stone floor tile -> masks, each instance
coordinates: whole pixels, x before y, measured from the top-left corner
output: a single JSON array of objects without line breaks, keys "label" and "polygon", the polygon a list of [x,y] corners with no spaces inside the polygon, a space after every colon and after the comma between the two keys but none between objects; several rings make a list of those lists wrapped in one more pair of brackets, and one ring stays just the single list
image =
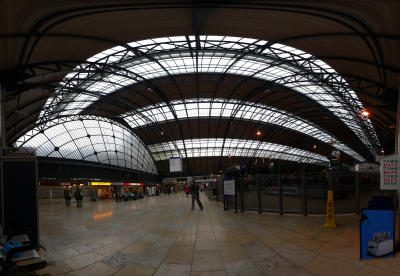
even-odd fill
[{"label": "stone floor tile", "polygon": [[309,271],[317,275],[335,276],[339,275],[342,276],[353,275],[362,269],[366,265],[362,263],[356,264],[344,263],[346,262],[336,260],[325,256],[319,255],[305,265],[304,268]]},{"label": "stone floor tile", "polygon": [[69,266],[72,270],[76,270],[89,265],[97,262],[105,258],[101,255],[93,252],[89,252],[84,254],[66,259],[63,260],[64,263]]},{"label": "stone floor tile", "polygon": [[[42,242],[47,245],[48,251],[40,251],[40,255],[51,264],[42,271],[56,274],[94,275],[98,276],[111,274],[122,275],[151,275],[155,273],[162,274],[181,268],[187,273],[186,268],[191,265],[190,275],[226,275],[227,270],[230,274],[242,274],[247,273],[243,267],[250,267],[250,271],[255,267],[266,275],[307,275],[322,274],[344,276],[348,274],[365,275],[391,275],[400,273],[400,253],[393,258],[383,258],[359,261],[359,252],[358,215],[337,216],[337,220],[340,225],[337,229],[326,229],[322,227],[323,217],[317,216],[276,215],[251,213],[235,213],[231,210],[222,211],[221,203],[208,201],[202,192],[201,197],[205,207],[205,211],[190,211],[190,201],[186,200],[184,195],[173,194],[169,196],[149,197],[137,201],[118,203],[108,200],[94,202],[86,201],[82,209],[67,209],[63,203],[39,204],[40,212],[40,230]],[[93,215],[112,211],[113,217],[101,220],[94,220]]]},{"label": "stone floor tile", "polygon": [[317,256],[317,254],[316,253],[289,243],[284,243],[286,244],[281,245],[274,249],[277,252],[283,257],[290,261],[291,262],[297,265],[302,266],[304,265]]},{"label": "stone floor tile", "polygon": [[35,271],[39,274],[50,274],[54,275],[61,274],[71,271],[71,268],[67,266],[64,262],[60,261],[48,261],[48,265],[44,268],[37,271]]},{"label": "stone floor tile", "polygon": [[224,262],[228,262],[241,260],[250,258],[249,257],[249,256],[240,244],[236,241],[231,241],[233,242],[219,242],[218,244],[218,248],[223,261]]},{"label": "stone floor tile", "polygon": [[98,262],[84,268],[70,272],[67,273],[67,276],[106,276],[113,275],[118,270],[100,262]]},{"label": "stone floor tile", "polygon": [[256,238],[251,234],[246,231],[247,232],[240,235],[238,235],[236,239],[237,239],[238,242],[242,245],[247,244],[256,240]]},{"label": "stone floor tile", "polygon": [[152,245],[153,245],[153,242],[140,240],[138,240],[136,241],[127,247],[121,250],[123,252],[125,252],[137,256],[141,254],[148,248]]},{"label": "stone floor tile", "polygon": [[214,250],[195,250],[193,258],[192,269],[192,271],[213,271],[224,270],[224,267],[220,256],[218,251]]},{"label": "stone floor tile", "polygon": [[255,265],[251,260],[247,259],[244,260],[240,260],[238,261],[228,262],[224,263],[225,269],[227,273],[228,276],[258,276],[264,275],[263,274]]},{"label": "stone floor tile", "polygon": [[77,256],[80,254],[79,252],[72,248],[69,248],[65,249],[53,251],[50,251],[46,252],[46,258],[50,259],[48,260],[53,260],[55,261],[64,259],[72,257]]},{"label": "stone floor tile", "polygon": [[275,252],[271,249],[263,245],[260,241],[256,240],[256,241],[251,242],[244,245],[243,246],[244,249],[247,253],[254,261],[258,261],[276,255],[276,252]]},{"label": "stone floor tile", "polygon": [[161,236],[160,234],[159,234],[148,233],[143,236],[139,238],[141,240],[153,242],[157,241]]},{"label": "stone floor tile", "polygon": [[218,248],[217,244],[215,240],[199,240],[201,241],[196,241],[195,245],[195,249],[198,250],[217,250]]},{"label": "stone floor tile", "polygon": [[100,254],[104,256],[110,256],[114,254],[119,251],[125,247],[129,246],[128,245],[124,245],[120,243],[111,243],[104,246],[94,250],[95,253]]},{"label": "stone floor tile", "polygon": [[218,271],[202,272],[198,272],[192,271],[190,274],[190,276],[225,276],[228,274],[224,271]]},{"label": "stone floor tile", "polygon": [[170,249],[171,248],[165,247],[158,247],[153,245],[147,249],[139,256],[134,260],[134,263],[141,265],[146,266],[157,268],[163,261],[164,259],[167,255]]},{"label": "stone floor tile", "polygon": [[329,257],[339,260],[343,260],[343,261],[355,263],[359,263],[360,254],[360,250],[355,248],[349,247],[345,247],[332,244],[326,243],[318,250],[318,253],[322,254]]},{"label": "stone floor tile", "polygon": [[192,264],[193,254],[194,249],[193,246],[186,246],[174,245],[168,253],[168,254],[164,261],[165,263],[176,264]]},{"label": "stone floor tile", "polygon": [[158,239],[154,244],[154,246],[168,247],[172,247],[176,240],[176,238],[170,238],[162,237]]},{"label": "stone floor tile", "polygon": [[175,264],[171,264],[163,263],[158,269],[154,275],[155,276],[183,276],[190,275],[190,273],[191,265]]},{"label": "stone floor tile", "polygon": [[116,268],[119,269],[123,268],[125,265],[133,261],[136,257],[136,256],[121,251],[119,252],[118,252],[113,255],[106,257],[102,260],[102,262],[108,265]]},{"label": "stone floor tile", "polygon": [[176,245],[194,245],[196,240],[196,236],[195,234],[191,234],[185,233],[178,236],[178,237],[175,242]]},{"label": "stone floor tile", "polygon": [[372,265],[367,265],[354,275],[357,276],[375,276],[379,275],[388,276],[395,276],[400,274],[397,272],[392,271],[383,269]]},{"label": "stone floor tile", "polygon": [[269,258],[264,259],[257,262],[255,264],[259,270],[263,272],[266,275],[293,276],[302,275],[311,275],[311,273],[306,271],[301,267],[295,265],[284,259],[278,255],[276,255]]}]

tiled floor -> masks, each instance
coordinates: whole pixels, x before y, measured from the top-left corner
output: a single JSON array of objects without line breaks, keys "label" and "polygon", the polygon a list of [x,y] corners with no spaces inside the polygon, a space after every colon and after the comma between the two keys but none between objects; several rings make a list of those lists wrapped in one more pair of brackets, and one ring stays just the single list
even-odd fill
[{"label": "tiled floor", "polygon": [[202,194],[201,199],[205,207],[203,211],[190,211],[190,200],[183,194],[173,194],[156,197],[147,197],[141,200],[116,203],[110,200],[95,202],[86,201],[81,209],[74,205],[68,208],[61,202],[40,204],[40,222],[41,240],[47,251],[41,253],[51,265],[39,272],[57,275],[120,275],[260,275],[398,275],[400,271],[400,257],[367,261],[359,261],[358,217],[354,215],[338,216],[337,221],[340,225],[338,229],[330,230],[323,228],[324,216],[308,216],[276,215],[249,213],[236,213],[222,210],[222,205],[216,202],[211,202]]}]

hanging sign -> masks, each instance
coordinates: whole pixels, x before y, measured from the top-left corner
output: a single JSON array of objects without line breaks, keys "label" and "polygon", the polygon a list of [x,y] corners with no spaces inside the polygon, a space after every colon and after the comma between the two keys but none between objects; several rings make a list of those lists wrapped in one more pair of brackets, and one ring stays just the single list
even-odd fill
[{"label": "hanging sign", "polygon": [[169,159],[170,171],[172,173],[181,172],[183,171],[182,164],[182,159],[178,157],[172,157]]},{"label": "hanging sign", "polygon": [[397,190],[398,188],[399,174],[399,156],[397,155],[390,155],[392,156],[387,156],[382,158],[380,161],[380,189],[383,190]]}]

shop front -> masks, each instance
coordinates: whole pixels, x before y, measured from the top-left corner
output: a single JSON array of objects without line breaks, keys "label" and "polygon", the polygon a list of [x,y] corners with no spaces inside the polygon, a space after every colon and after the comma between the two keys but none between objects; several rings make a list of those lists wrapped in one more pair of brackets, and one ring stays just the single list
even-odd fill
[{"label": "shop front", "polygon": [[111,182],[90,182],[92,193],[92,199],[94,199],[96,195],[97,197],[97,199],[110,199],[111,197]]},{"label": "shop front", "polygon": [[132,182],[127,182],[123,183],[123,192],[126,193],[139,194],[143,194],[143,189],[145,184],[144,183]]},{"label": "shop front", "polygon": [[112,182],[111,185],[111,198],[114,199],[115,199],[117,194],[119,194],[123,193],[124,183],[120,182]]},{"label": "shop front", "polygon": [[65,182],[57,181],[39,181],[38,186],[39,184],[39,198],[44,199],[56,199],[63,198],[64,196],[64,189],[68,189],[73,190],[77,187],[79,186],[81,188],[83,197],[88,195],[87,186],[88,188],[88,182],[76,181]]}]

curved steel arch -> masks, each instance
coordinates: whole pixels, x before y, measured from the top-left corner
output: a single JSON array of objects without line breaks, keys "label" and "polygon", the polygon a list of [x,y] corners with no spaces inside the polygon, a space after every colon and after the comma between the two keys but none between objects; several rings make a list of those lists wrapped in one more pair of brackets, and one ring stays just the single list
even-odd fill
[{"label": "curved steel arch", "polygon": [[[226,73],[233,68],[234,64],[238,65],[235,72],[228,72],[232,74],[237,73],[245,77],[266,78],[260,73],[270,68],[269,63],[262,62],[277,62],[283,66],[277,67],[286,76],[277,78],[272,71],[268,72],[272,77],[267,81],[276,81],[281,85],[290,87],[320,103],[333,113],[339,111],[345,114],[337,116],[364,141],[374,153],[379,146],[379,142],[368,119],[362,119],[358,114],[362,107],[355,94],[344,80],[331,68],[321,61],[315,59],[310,55],[299,50],[287,46],[274,44],[270,47],[263,49],[261,55],[256,51],[269,42],[251,39],[214,36],[201,36],[200,44],[204,44],[200,50],[204,54],[211,50],[213,55],[207,59],[212,63],[227,57],[226,67],[222,73]],[[155,59],[160,58],[164,55],[164,60],[159,59],[158,64],[169,61],[169,69],[172,73],[168,72],[168,76],[184,73],[193,73],[186,68],[185,62],[191,60],[196,72],[199,72],[199,63],[188,57],[184,57],[182,49],[188,52],[187,37],[170,37],[129,43],[130,47],[146,51],[146,55],[153,55]],[[141,76],[148,79],[163,76],[158,72],[151,73],[151,63],[143,63],[142,56],[137,57],[135,54],[128,59],[115,61],[130,71],[134,69],[144,72]],[[132,50],[117,46],[117,47],[104,51],[88,59],[89,62],[103,63],[108,66],[107,62],[109,58],[123,53],[123,57]],[[117,90],[99,86],[100,82],[86,87],[90,89],[95,90],[101,89],[107,93],[111,93]],[[245,49],[251,49],[238,60],[234,60],[230,56],[237,54],[237,50],[243,51]],[[210,69],[218,71],[218,63],[215,67],[209,66],[202,73],[210,73]],[[67,75],[66,80],[74,81],[76,72]],[[294,68],[302,68],[304,74],[297,71],[288,74]],[[251,66],[261,66],[261,70],[253,70]],[[123,81],[124,77],[118,79],[118,75],[113,73],[112,77]],[[172,67],[171,63],[179,61],[179,66]],[[252,62],[249,67],[244,67],[244,63]],[[296,85],[301,82],[307,83],[302,87]],[[218,59],[212,59],[218,51],[219,55]],[[131,62],[141,63],[136,68]],[[244,56],[253,58],[240,61]],[[162,65],[162,71],[166,71],[166,67]],[[189,37],[195,43],[194,36]],[[111,83],[103,78],[104,83]],[[265,59],[260,61],[260,57]]]},{"label": "curved steel arch", "polygon": [[[298,132],[316,139],[326,144],[330,144],[333,138],[336,142],[333,146],[353,158],[361,162],[367,161],[365,159],[334,136],[326,132],[314,124],[300,117],[285,111],[266,105],[238,100],[231,100],[216,98],[199,98],[195,99],[175,100],[170,102],[180,120],[195,118],[229,118],[233,120],[243,120],[257,122],[261,125],[268,124],[275,125]],[[166,103],[158,103],[158,104],[144,107],[119,115],[123,119],[132,127],[133,130],[169,121],[173,119],[172,114],[169,114],[164,108]]]},{"label": "curved steel arch", "polygon": [[[187,139],[185,143],[189,153],[190,153],[189,158],[194,157],[225,156],[256,157],[278,159],[298,162],[313,163],[327,165],[329,161],[328,158],[322,155],[288,146],[284,145],[254,140],[213,138],[207,138],[203,139]],[[171,146],[167,145],[173,141],[163,143],[149,145],[149,149],[154,156],[156,161],[166,160],[167,159],[174,156],[174,150],[171,151]],[[227,140],[230,146],[224,149],[222,147],[223,140]],[[183,148],[183,141],[174,141],[179,147]]]},{"label": "curved steel arch", "polygon": [[33,129],[19,139],[15,144],[19,147],[31,147],[36,148],[39,156],[52,157],[58,157],[71,159],[92,161],[100,163],[105,163],[151,173],[157,174],[155,160],[144,143],[132,132],[127,128],[121,124],[109,119],[101,117],[88,115],[77,115],[75,116],[62,116]]}]

